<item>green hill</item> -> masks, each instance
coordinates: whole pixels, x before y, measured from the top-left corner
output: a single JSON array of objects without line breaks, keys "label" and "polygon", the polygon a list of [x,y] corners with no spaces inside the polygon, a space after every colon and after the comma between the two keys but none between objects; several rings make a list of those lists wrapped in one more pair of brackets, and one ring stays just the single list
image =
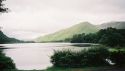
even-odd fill
[{"label": "green hill", "polygon": [[22,42],[24,41],[17,40],[19,39],[11,38],[7,36],[1,31],[0,32],[0,44],[7,43],[13,43]]},{"label": "green hill", "polygon": [[104,28],[110,27],[120,29],[125,29],[125,21],[122,21],[116,22],[115,21],[113,22],[104,23],[98,26],[102,29],[106,29]]},{"label": "green hill", "polygon": [[72,37],[72,36],[76,34],[87,33],[85,34],[97,32],[99,30],[96,26],[91,24],[88,22],[83,22],[78,24],[63,30],[61,30],[57,32],[44,36],[42,36],[36,39],[38,40],[35,41],[40,42],[52,42],[59,41],[63,41],[67,39]]}]

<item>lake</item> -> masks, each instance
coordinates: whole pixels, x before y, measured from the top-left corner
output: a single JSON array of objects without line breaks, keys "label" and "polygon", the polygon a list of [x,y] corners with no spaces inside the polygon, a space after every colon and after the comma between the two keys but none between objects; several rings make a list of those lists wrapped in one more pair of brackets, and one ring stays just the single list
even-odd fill
[{"label": "lake", "polygon": [[[11,58],[14,62],[16,65],[17,69],[24,70],[31,70],[35,69],[37,70],[42,69],[46,69],[47,67],[51,67],[52,65],[50,61],[50,58],[53,54],[55,49],[56,50],[63,50],[67,49],[78,50],[85,49],[83,48],[88,47],[88,43],[87,46],[85,43],[81,44],[75,43],[77,44],[69,43],[21,43],[23,44],[19,43],[21,44],[0,44],[0,46],[4,46],[1,48],[7,48],[9,49],[4,49],[4,51],[3,52],[7,55],[5,56],[11,57]],[[76,45],[80,45],[79,47]],[[80,46],[83,45],[83,47]]]}]

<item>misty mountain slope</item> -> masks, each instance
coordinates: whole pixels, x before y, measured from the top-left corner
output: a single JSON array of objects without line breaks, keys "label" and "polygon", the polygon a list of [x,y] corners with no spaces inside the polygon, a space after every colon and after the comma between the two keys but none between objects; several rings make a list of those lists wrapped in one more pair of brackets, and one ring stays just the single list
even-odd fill
[{"label": "misty mountain slope", "polygon": [[0,32],[0,43],[7,42],[5,41],[9,39],[1,30]]},{"label": "misty mountain slope", "polygon": [[104,29],[110,27],[120,29],[125,29],[125,21],[120,21],[118,22],[112,22],[104,23],[98,26],[102,29]]},{"label": "misty mountain slope", "polygon": [[11,38],[7,36],[1,31],[0,32],[0,44],[7,43],[12,43],[23,42],[19,40],[14,38]]},{"label": "misty mountain slope", "polygon": [[36,39],[38,40],[35,41],[41,42],[45,42],[58,41],[62,41],[68,38],[70,38],[74,35],[76,34],[87,33],[85,34],[97,32],[99,30],[96,26],[91,24],[88,22],[83,22],[78,24],[77,24],[69,28],[62,30],[59,31],[52,34],[46,35],[47,36],[42,36]]}]

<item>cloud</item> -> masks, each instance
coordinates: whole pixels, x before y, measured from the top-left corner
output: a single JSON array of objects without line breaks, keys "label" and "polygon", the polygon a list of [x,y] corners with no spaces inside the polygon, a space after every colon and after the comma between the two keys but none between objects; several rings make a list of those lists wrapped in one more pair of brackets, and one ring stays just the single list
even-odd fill
[{"label": "cloud", "polygon": [[[19,38],[24,39],[31,38],[41,35],[39,34],[44,35],[48,33],[54,32],[61,29],[69,27],[83,21],[88,21],[92,23],[93,24],[99,24],[104,22],[113,21],[120,21],[125,19],[125,4],[124,6],[125,0],[7,0],[6,2],[5,0],[5,5],[11,10],[10,12],[6,14],[2,14],[0,17],[0,26],[1,26],[5,29],[3,29],[6,33],[6,34],[10,36]],[[16,33],[11,33],[11,32],[15,32]],[[16,34],[19,33],[21,34]],[[21,35],[22,34],[24,35]]]}]

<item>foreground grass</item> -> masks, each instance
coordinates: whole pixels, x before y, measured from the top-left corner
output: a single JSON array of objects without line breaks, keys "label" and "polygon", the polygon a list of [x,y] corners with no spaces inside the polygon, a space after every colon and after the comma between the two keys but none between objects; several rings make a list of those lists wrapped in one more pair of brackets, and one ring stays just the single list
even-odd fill
[{"label": "foreground grass", "polygon": [[92,67],[78,68],[66,68],[52,67],[45,70],[4,70],[7,71],[125,71],[125,70],[124,66],[123,68],[113,67],[108,66],[110,67]]},{"label": "foreground grass", "polygon": [[125,51],[125,47],[119,47],[119,50],[118,47],[114,48],[116,47],[113,48],[109,48],[109,52],[110,50],[111,52],[120,50],[121,51]]},{"label": "foreground grass", "polygon": [[125,68],[121,68],[113,67],[93,67],[79,68],[63,68],[51,67],[53,68],[49,68],[46,70],[43,71],[125,71]]}]

